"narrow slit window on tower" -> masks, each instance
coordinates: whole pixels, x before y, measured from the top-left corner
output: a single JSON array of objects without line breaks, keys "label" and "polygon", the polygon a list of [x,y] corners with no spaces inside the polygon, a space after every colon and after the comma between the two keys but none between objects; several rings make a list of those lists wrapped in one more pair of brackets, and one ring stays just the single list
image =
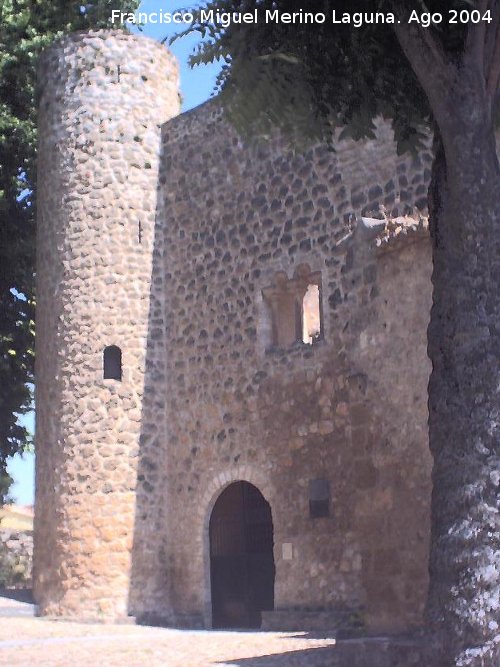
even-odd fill
[{"label": "narrow slit window on tower", "polygon": [[103,354],[103,378],[106,379],[122,380],[122,355],[121,350],[118,346],[113,345],[105,347]]},{"label": "narrow slit window on tower", "polygon": [[309,481],[309,513],[311,518],[319,518],[328,517],[330,514],[330,485],[328,480],[324,479],[315,479]]}]

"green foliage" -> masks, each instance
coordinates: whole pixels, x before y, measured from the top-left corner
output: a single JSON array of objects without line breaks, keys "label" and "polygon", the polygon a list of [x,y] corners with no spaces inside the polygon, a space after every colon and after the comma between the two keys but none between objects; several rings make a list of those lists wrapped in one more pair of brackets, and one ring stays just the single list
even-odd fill
[{"label": "green foliage", "polygon": [[139,3],[135,0],[97,0],[90,2],[59,0],[0,0],[0,481],[0,505],[10,481],[6,473],[6,459],[24,448],[31,440],[25,428],[17,424],[17,417],[31,409],[34,353],[34,293],[35,213],[34,191],[36,159],[36,117],[35,94],[36,64],[40,52],[56,38],[67,32],[84,29],[106,27],[112,10],[134,11]]},{"label": "green foliage", "polygon": [[8,494],[11,485],[13,481],[9,474],[6,471],[6,467],[4,464],[0,469],[0,506],[7,503],[11,501],[11,500]]},{"label": "green foliage", "polygon": [[[397,12],[397,16],[412,9],[443,13],[446,21],[428,29],[452,61],[458,61],[463,51],[467,28],[465,24],[449,25],[448,14],[449,9],[474,8],[478,4],[470,0],[402,0],[312,0],[306,3],[301,0],[215,0],[205,4],[202,9],[223,12],[247,12],[257,10],[260,16],[257,23],[240,24],[233,22],[227,27],[211,24],[202,19],[201,8],[196,14],[196,21],[187,32],[198,32],[203,39],[191,60],[192,66],[220,60],[224,63],[218,82],[218,91],[231,119],[240,131],[266,136],[273,125],[279,125],[295,141],[332,137],[332,129],[343,128],[340,136],[358,139],[374,136],[374,117],[381,116],[392,123],[399,152],[419,150],[434,117],[426,95],[401,47],[392,24],[335,24],[330,20],[334,9],[338,18],[345,12]],[[327,17],[326,23],[265,23],[265,10],[276,10],[283,12],[323,12]]]}]

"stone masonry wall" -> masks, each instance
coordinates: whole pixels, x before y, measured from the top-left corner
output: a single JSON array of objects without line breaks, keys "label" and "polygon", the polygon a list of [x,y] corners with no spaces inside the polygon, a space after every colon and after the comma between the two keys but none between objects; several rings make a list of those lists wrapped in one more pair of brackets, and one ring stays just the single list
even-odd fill
[{"label": "stone masonry wall", "polygon": [[[208,521],[217,496],[230,482],[244,479],[256,485],[271,504],[274,527],[275,608],[286,614],[350,612],[372,630],[398,630],[420,624],[426,589],[430,491],[430,461],[426,431],[426,387],[429,371],[425,339],[430,306],[430,243],[424,239],[394,253],[377,251],[372,237],[352,225],[354,219],[378,209],[381,203],[396,216],[417,205],[424,208],[431,156],[426,152],[417,160],[397,158],[387,126],[379,125],[377,139],[360,144],[341,143],[335,156],[319,145],[295,157],[278,138],[266,145],[245,146],[221,117],[216,105],[211,103],[169,122],[164,128],[158,216],[164,220],[162,247],[165,267],[155,266],[152,294],[165,296],[165,376],[154,371],[161,363],[158,345],[148,355],[151,370],[146,379],[151,395],[166,392],[167,464],[162,473],[143,465],[144,508],[153,508],[159,502],[155,484],[159,474],[169,495],[161,500],[166,517],[162,555],[165,571],[169,572],[168,596],[177,619],[201,619],[210,624],[210,593]],[[324,338],[312,346],[297,343],[286,350],[270,348],[270,314],[261,291],[273,284],[277,270],[291,278],[301,263],[321,272]],[[311,520],[308,511],[308,484],[318,477],[331,481],[331,516]],[[292,545],[292,560],[283,558]],[[140,456],[151,460],[147,447]]]},{"label": "stone masonry wall", "polygon": [[[244,145],[212,102],[170,121],[178,113],[177,68],[170,54],[156,42],[115,31],[73,35],[58,42],[45,54],[40,71],[37,374],[37,455],[34,590],[40,613],[106,620],[131,614],[174,622],[211,625],[211,604],[208,524],[217,496],[232,481],[246,480],[257,486],[271,505],[274,531],[275,614],[266,614],[267,626],[349,618],[373,631],[402,630],[420,624],[426,589],[430,491],[430,463],[426,427],[426,388],[429,371],[425,339],[430,306],[430,243],[424,233],[402,243],[377,245],[374,231],[359,218],[378,213],[381,205],[394,216],[425,206],[431,156],[426,151],[417,159],[397,158],[388,128],[380,123],[376,139],[360,144],[341,142],[335,155],[320,145],[294,156],[278,136],[267,145]],[[312,346],[299,343],[280,349],[271,344],[272,315],[263,293],[275,284],[280,270],[291,278],[306,267],[320,276],[324,336]],[[311,479],[329,479],[331,492],[330,516],[314,520],[309,517],[308,487]],[[103,379],[103,349],[116,344],[122,351],[123,381]]]},{"label": "stone masonry wall", "polygon": [[[135,518],[138,450],[141,426],[148,321],[151,307],[150,297],[161,125],[179,111],[177,63],[158,42],[118,31],[100,32],[64,37],[46,52],[40,67],[38,214],[36,443],[37,447],[34,590],[40,613],[104,619],[125,616],[130,606],[131,554]],[[154,598],[159,576],[157,534],[151,530],[141,549],[141,576],[133,581],[145,597]],[[123,381],[103,379],[103,349],[112,344],[122,349]],[[150,426],[151,438],[163,433],[162,403]],[[159,459],[165,449],[156,451]]]},{"label": "stone masonry wall", "polygon": [[25,588],[31,587],[32,581],[33,547],[33,536],[31,531],[23,531],[11,529],[5,529],[0,527],[0,588],[6,587]]},{"label": "stone masonry wall", "polygon": [[354,508],[353,519],[361,546],[363,562],[362,579],[367,598],[366,607],[369,624],[375,631],[402,630],[410,623],[415,623],[422,612],[427,592],[427,564],[430,532],[431,458],[428,448],[427,413],[427,385],[431,367],[426,352],[426,331],[431,305],[431,248],[429,238],[423,237],[394,251],[388,250],[377,257],[377,295],[372,301],[370,313],[362,313],[357,337],[353,337],[350,355],[362,379],[362,391],[351,408],[351,464],[357,469],[350,501]]},{"label": "stone masonry wall", "polygon": [[[186,624],[211,625],[209,519],[216,500],[228,484],[243,479],[257,486],[271,505],[274,532],[275,612],[265,613],[265,626],[303,629],[349,621],[375,632],[401,631],[421,624],[427,584],[431,460],[428,449],[426,393],[430,365],[426,355],[426,331],[431,301],[431,248],[426,233],[411,234],[396,243],[380,241],[374,226],[361,216],[380,216],[381,205],[393,217],[425,207],[431,155],[425,150],[418,159],[397,158],[388,126],[379,124],[376,139],[362,143],[340,142],[334,155],[321,145],[295,156],[279,136],[266,145],[244,145],[212,102],[170,121],[179,111],[177,64],[159,43],[119,31],[100,31],[63,38],[47,51],[40,65],[37,309],[37,449],[34,590],[40,613],[106,620],[131,614]],[[272,310],[265,297],[282,271],[290,279],[306,267],[321,278],[323,336],[313,345],[272,346]],[[331,491],[330,516],[311,520],[308,505],[309,481],[327,478]],[[122,350],[122,381],[103,378],[103,349],[113,344]]]}]

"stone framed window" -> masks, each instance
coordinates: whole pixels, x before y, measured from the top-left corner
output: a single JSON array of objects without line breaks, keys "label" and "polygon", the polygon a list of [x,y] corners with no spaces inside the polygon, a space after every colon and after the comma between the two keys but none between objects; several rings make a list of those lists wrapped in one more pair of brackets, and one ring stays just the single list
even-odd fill
[{"label": "stone framed window", "polygon": [[302,264],[297,267],[293,277],[289,279],[285,271],[278,271],[274,278],[274,284],[262,290],[263,298],[269,309],[271,320],[271,345],[282,348],[286,348],[301,342],[310,346],[323,338],[323,329],[321,278],[321,272],[312,272],[308,264]]},{"label": "stone framed window", "polygon": [[309,517],[314,519],[328,517],[330,514],[330,484],[328,479],[315,479],[309,481]]},{"label": "stone framed window", "polygon": [[103,378],[106,379],[122,380],[122,353],[120,348],[115,345],[104,347],[103,356]]}]

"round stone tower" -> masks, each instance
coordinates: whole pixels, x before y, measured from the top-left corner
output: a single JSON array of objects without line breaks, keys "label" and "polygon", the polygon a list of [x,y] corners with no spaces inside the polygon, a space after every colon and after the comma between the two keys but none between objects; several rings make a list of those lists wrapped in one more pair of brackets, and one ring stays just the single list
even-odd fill
[{"label": "round stone tower", "polygon": [[45,52],[40,63],[37,276],[37,406],[36,439],[37,451],[34,592],[41,614],[107,619],[122,617],[130,613],[131,554],[136,530],[136,491],[139,473],[140,449],[145,438],[143,412],[147,343],[155,307],[151,294],[153,258],[158,255],[155,225],[162,124],[179,112],[178,67],[172,55],[158,42],[121,31],[96,31],[65,36]]}]

